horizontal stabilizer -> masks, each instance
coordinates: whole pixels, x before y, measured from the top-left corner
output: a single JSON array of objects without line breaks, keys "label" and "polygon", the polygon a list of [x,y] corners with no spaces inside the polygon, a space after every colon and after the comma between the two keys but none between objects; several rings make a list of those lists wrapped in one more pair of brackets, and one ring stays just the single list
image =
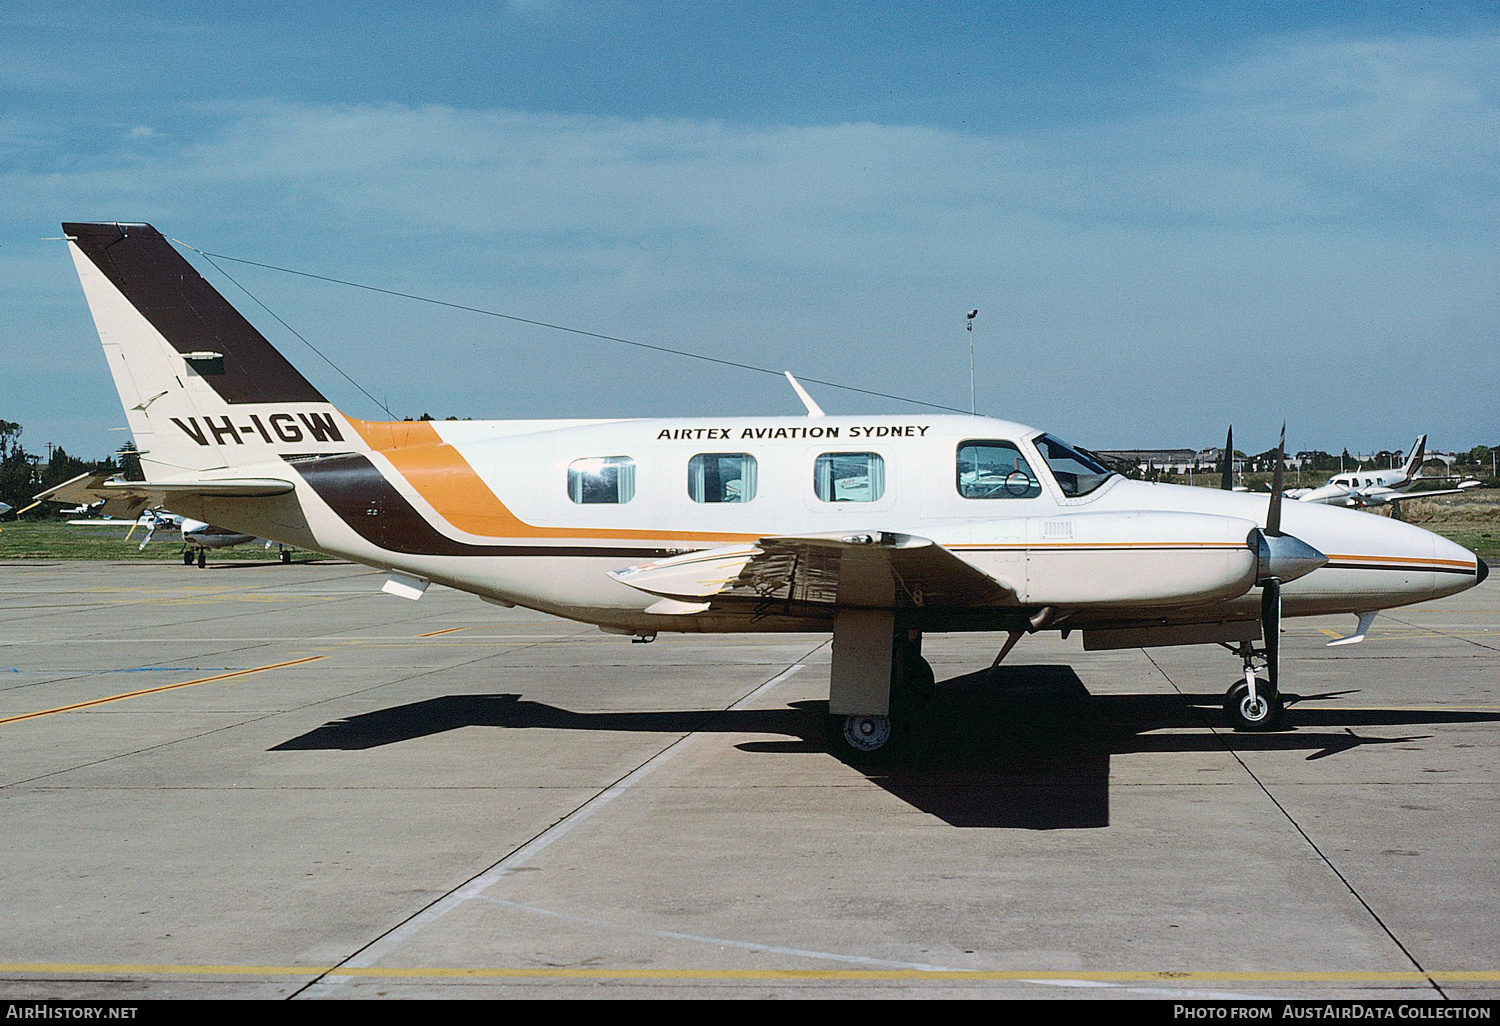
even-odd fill
[{"label": "horizontal stabilizer", "polygon": [[294,490],[293,482],[271,478],[223,478],[186,481],[128,481],[116,478],[115,472],[82,474],[34,496],[34,500],[90,506],[103,502],[93,510],[96,514],[112,516],[136,516],[142,510],[170,504],[173,497],[185,496],[244,497],[261,497],[285,494]]},{"label": "horizontal stabilizer", "polygon": [[798,537],[768,537],[751,546],[740,545],[699,551],[610,573],[616,580],[647,593],[679,600],[790,602],[875,608],[950,607],[1018,603],[1014,592],[931,540],[910,535],[879,531]]}]

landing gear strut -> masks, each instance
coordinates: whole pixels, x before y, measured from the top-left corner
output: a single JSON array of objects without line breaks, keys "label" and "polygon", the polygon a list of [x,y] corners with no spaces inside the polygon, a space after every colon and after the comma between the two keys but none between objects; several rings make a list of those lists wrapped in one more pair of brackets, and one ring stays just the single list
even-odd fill
[{"label": "landing gear strut", "polygon": [[935,692],[935,677],[930,665],[921,654],[921,632],[914,630],[893,630],[889,613],[877,613],[835,626],[834,667],[827,732],[831,750],[858,757],[889,754],[912,716],[930,701]]},{"label": "landing gear strut", "polygon": [[1267,657],[1265,653],[1255,651],[1250,642],[1241,642],[1239,650],[1244,666],[1245,679],[1232,686],[1225,694],[1224,707],[1230,726],[1238,731],[1272,731],[1280,725],[1284,711],[1284,702],[1273,682],[1277,675],[1273,663],[1267,666],[1269,681],[1257,679],[1255,659]]}]

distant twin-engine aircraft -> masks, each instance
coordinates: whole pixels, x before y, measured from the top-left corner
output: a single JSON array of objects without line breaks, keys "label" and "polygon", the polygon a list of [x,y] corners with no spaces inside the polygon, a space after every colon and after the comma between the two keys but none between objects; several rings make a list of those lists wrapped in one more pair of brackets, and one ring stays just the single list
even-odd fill
[{"label": "distant twin-engine aircraft", "polygon": [[113,510],[142,510],[135,519],[118,519],[110,515],[68,521],[69,525],[118,526],[130,525],[124,539],[129,541],[138,527],[146,529],[138,548],[144,549],[159,528],[164,526],[177,530],[183,543],[183,563],[190,566],[195,560],[200,568],[206,566],[206,551],[261,541],[267,549],[278,547],[282,562],[291,562],[292,547],[278,542],[233,531],[158,508],[141,508],[152,501],[150,490],[134,493],[120,486],[129,484],[115,480],[113,472],[97,473],[87,472],[34,496],[33,506],[42,502],[79,502],[78,508],[98,515]]},{"label": "distant twin-engine aircraft", "polygon": [[920,652],[926,632],[1008,631],[999,659],[1028,632],[1080,630],[1085,649],[1222,643],[1241,657],[1244,676],[1224,697],[1229,720],[1240,729],[1270,729],[1281,716],[1278,637],[1282,615],[1362,614],[1462,592],[1485,578],[1489,568],[1470,551],[1413,525],[1313,503],[1283,502],[1279,472],[1271,496],[1128,481],[1056,436],[1014,423],[974,416],[827,416],[808,398],[806,417],[731,417],[705,413],[688,419],[378,422],[352,419],[334,407],[151,226],[71,222],[63,226],[148,480],[104,484],[230,529],[346,558],[387,571],[386,590],[415,599],[434,581],[502,604],[526,606],[646,640],[661,632],[829,631],[833,640],[829,711],[831,742],[859,754],[883,748],[933,690],[933,672]]},{"label": "distant twin-engine aircraft", "polygon": [[1462,481],[1456,488],[1415,492],[1410,490],[1422,477],[1421,471],[1427,435],[1420,435],[1414,444],[1403,466],[1399,469],[1373,470],[1361,469],[1334,475],[1327,484],[1317,488],[1288,490],[1287,497],[1307,502],[1363,508],[1399,503],[1406,500],[1464,493],[1482,486],[1479,480]]}]

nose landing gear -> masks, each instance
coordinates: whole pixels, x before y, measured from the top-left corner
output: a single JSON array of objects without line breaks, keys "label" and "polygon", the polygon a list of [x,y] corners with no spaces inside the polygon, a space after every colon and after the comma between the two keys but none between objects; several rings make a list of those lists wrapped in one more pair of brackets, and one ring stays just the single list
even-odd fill
[{"label": "nose landing gear", "polygon": [[[1245,679],[1232,686],[1225,694],[1224,709],[1230,725],[1234,730],[1255,732],[1275,730],[1282,722],[1285,704],[1274,682],[1277,676],[1273,655],[1255,651],[1250,642],[1241,642],[1239,650],[1244,666]],[[1266,659],[1268,681],[1256,678],[1256,658]]]}]

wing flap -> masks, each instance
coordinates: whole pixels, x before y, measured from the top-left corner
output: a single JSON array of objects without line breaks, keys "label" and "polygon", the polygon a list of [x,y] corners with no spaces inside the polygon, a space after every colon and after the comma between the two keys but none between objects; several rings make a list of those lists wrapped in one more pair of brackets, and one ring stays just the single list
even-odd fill
[{"label": "wing flap", "polygon": [[929,539],[890,531],[848,534],[764,538],[751,547],[742,545],[705,550],[611,572],[613,579],[650,594],[676,600],[809,603],[874,608],[950,607],[1019,604],[1015,592]]}]

